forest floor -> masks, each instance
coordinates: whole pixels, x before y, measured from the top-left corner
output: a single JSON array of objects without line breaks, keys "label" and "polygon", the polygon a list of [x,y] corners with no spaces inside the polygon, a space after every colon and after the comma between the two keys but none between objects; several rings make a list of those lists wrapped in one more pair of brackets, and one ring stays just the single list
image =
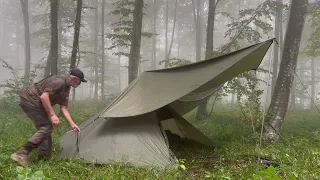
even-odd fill
[{"label": "forest floor", "polygon": [[[253,133],[251,122],[246,122],[242,120],[240,111],[222,106],[216,106],[214,113],[208,119],[201,121],[194,120],[194,112],[189,114],[186,118],[189,120],[205,134],[211,138],[217,143],[217,147],[208,149],[188,147],[173,151],[187,169],[181,168],[174,171],[167,172],[150,167],[146,169],[129,167],[120,164],[98,166],[85,164],[79,161],[63,160],[57,158],[58,145],[58,137],[70,129],[67,123],[63,120],[59,128],[54,130],[54,155],[50,160],[44,161],[34,161],[35,156],[31,156],[31,163],[26,169],[11,161],[10,156],[18,148],[31,136],[35,129],[32,124],[17,106],[5,105],[2,103],[0,106],[0,179],[68,179],[185,179],[303,179],[320,179],[320,113],[309,110],[296,110],[288,113],[287,119],[282,131],[282,140],[274,144],[263,142],[261,155],[275,162],[274,166],[265,166],[258,163],[259,128],[255,129],[256,133]],[[79,123],[86,120],[98,111],[104,105],[99,103],[89,102],[77,102],[71,112],[75,121]]]}]

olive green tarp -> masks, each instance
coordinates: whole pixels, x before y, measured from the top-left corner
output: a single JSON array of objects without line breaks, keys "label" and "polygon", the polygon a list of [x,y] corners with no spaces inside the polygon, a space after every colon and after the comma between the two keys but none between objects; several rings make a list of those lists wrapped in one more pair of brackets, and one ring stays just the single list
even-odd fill
[{"label": "olive green tarp", "polygon": [[61,138],[60,143],[61,147],[60,156],[64,158],[80,158],[87,162],[103,164],[114,162],[120,162],[129,164],[135,166],[142,166],[153,165],[161,167],[165,167],[178,162],[171,150],[166,131],[168,131],[181,137],[195,141],[205,145],[212,146],[213,142],[182,117],[185,113],[189,112],[195,108],[203,101],[207,99],[213,94],[226,82],[244,72],[257,69],[262,61],[266,53],[273,42],[273,38],[264,42],[256,44],[222,56],[178,67],[172,68],[148,71],[144,72],[125,89],[110,105],[80,126],[82,130],[80,135],[72,132],[68,132]]}]

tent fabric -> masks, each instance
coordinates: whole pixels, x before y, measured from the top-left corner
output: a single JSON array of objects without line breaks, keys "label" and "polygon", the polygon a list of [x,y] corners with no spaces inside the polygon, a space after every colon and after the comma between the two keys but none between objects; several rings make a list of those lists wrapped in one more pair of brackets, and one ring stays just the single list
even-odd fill
[{"label": "tent fabric", "polygon": [[273,39],[253,45],[231,53],[222,56],[199,62],[178,67],[156,70],[144,72],[124,90],[122,94],[109,106],[101,116],[102,117],[126,117],[140,115],[154,111],[164,106],[175,102],[175,101],[187,96],[191,93],[202,93],[220,86],[229,80],[246,71],[257,69],[266,53],[273,41]]},{"label": "tent fabric", "polygon": [[77,150],[75,133],[71,133],[67,136],[69,140],[63,142],[63,147],[60,152],[60,157],[75,157],[83,159],[85,162],[89,163],[102,164],[108,162],[110,163],[115,162],[119,162],[135,166],[145,166],[152,165],[162,167],[175,164],[177,160],[169,148],[163,131],[159,126],[156,116],[156,112],[128,118],[99,118],[97,119],[85,129],[86,131],[81,133],[81,138],[79,140],[79,153]]},{"label": "tent fabric", "polygon": [[110,105],[80,125],[82,131],[78,135],[71,131],[63,135],[60,139],[60,152],[59,154],[61,158],[79,158],[88,163],[94,163],[103,164],[115,162],[119,162],[129,164],[135,166],[146,166],[171,167],[177,165],[177,159],[170,149],[169,137],[167,131],[184,139],[189,139],[207,146],[214,146],[214,142],[202,133],[186,120],[182,116],[193,109],[200,103],[218,91],[221,86],[227,81],[246,71],[257,68],[261,62],[265,54],[273,41],[269,40],[262,43],[256,44],[229,54],[208,60],[179,67],[145,72],[131,83]]},{"label": "tent fabric", "polygon": [[70,131],[60,138],[60,142],[61,148],[59,154],[60,158],[78,158],[83,160],[87,163],[101,164],[110,163],[115,163],[119,162],[135,166],[155,166],[165,168],[171,168],[178,164],[178,160],[170,149],[169,140],[165,131],[168,130],[173,134],[180,136],[181,139],[189,139],[207,146],[214,146],[213,141],[202,133],[176,112],[168,107],[164,107],[161,111],[155,111],[145,114],[131,117],[119,118],[106,118],[94,116],[81,125],[81,134],[77,136],[74,132]]},{"label": "tent fabric", "polygon": [[206,146],[213,146],[215,145],[213,141],[197,129],[190,123],[179,114],[173,110],[171,109],[170,111],[173,117],[169,119],[161,121],[161,124],[165,130],[169,130],[172,134],[176,134],[177,135],[181,137],[179,138],[192,140],[194,141],[202,144]]}]

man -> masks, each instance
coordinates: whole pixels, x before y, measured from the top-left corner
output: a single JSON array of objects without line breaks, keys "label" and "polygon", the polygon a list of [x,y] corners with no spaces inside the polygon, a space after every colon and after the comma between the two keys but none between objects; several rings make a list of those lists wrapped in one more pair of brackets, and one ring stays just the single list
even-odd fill
[{"label": "man", "polygon": [[80,128],[75,124],[70,115],[67,109],[70,88],[71,86],[75,88],[83,82],[88,82],[84,79],[84,75],[81,70],[74,68],[76,69],[71,70],[70,75],[66,76],[54,75],[46,78],[40,81],[22,89],[20,96],[20,105],[23,110],[27,115],[33,122],[37,130],[35,134],[16,152],[11,155],[11,159],[17,162],[21,165],[26,166],[28,163],[28,159],[31,151],[37,148],[39,149],[39,158],[51,157],[52,147],[52,139],[51,135],[54,127],[58,126],[60,122],[52,107],[56,104],[60,104],[60,111],[63,116],[71,126],[73,131],[79,132]]}]

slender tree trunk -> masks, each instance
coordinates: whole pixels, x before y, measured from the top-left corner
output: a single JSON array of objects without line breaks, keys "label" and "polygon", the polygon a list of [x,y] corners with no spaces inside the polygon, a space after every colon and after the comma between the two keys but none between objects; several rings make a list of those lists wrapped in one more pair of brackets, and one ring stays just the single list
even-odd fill
[{"label": "slender tree trunk", "polygon": [[[21,68],[20,63],[20,49],[19,40],[20,39],[16,38],[16,46],[17,50],[16,48],[17,52],[16,55],[17,61],[16,68],[20,68],[19,69]],[[17,33],[17,38],[19,36]]]},{"label": "slender tree trunk", "polygon": [[94,56],[95,60],[94,69],[94,99],[96,100],[98,99],[98,95],[99,75],[98,77],[99,73],[98,54],[98,28],[99,30],[98,21],[98,0],[95,0],[95,21],[94,42]]},{"label": "slender tree trunk", "polygon": [[57,71],[58,75],[60,70],[61,73],[61,68],[63,64],[65,64],[64,60],[63,62],[61,58],[62,52],[62,42],[63,36],[62,38],[63,28],[62,21],[62,17],[61,13],[59,13],[60,6],[60,2],[59,1],[58,10],[58,22],[57,20],[58,26],[57,24],[58,28],[58,46],[57,63]]},{"label": "slender tree trunk", "polygon": [[102,100],[104,101],[106,97],[105,96],[105,78],[105,21],[104,23],[105,19],[105,0],[102,0],[102,8],[101,29],[102,39],[101,43],[102,53],[101,76],[101,92]]},{"label": "slender tree trunk", "polygon": [[58,74],[58,55],[59,57],[58,50],[58,14],[59,4],[59,0],[51,0],[52,9],[51,12],[51,43],[50,48],[51,54],[50,61],[49,61],[51,65],[51,74],[54,75]]},{"label": "slender tree trunk", "polygon": [[177,34],[177,58],[180,58],[180,38],[181,28],[181,24],[177,24],[177,29],[178,27]]},{"label": "slender tree trunk", "polygon": [[129,64],[128,71],[129,71],[128,75],[129,83],[130,83],[135,79],[137,78],[138,72],[139,62],[140,56],[141,36],[142,23],[143,15],[143,0],[135,0],[134,10],[133,17],[133,29],[131,39],[131,45],[129,59]]},{"label": "slender tree trunk", "polygon": [[166,58],[167,58],[168,50],[168,12],[169,6],[168,4],[169,0],[166,0],[166,7],[165,22],[165,67],[168,67],[169,62],[168,61]]},{"label": "slender tree trunk", "polygon": [[118,76],[119,90],[118,92],[120,95],[121,91],[121,57],[119,54],[118,59],[119,66],[118,69]]},{"label": "slender tree trunk", "polygon": [[[283,8],[281,7],[283,4],[283,0],[277,0],[277,3],[281,5],[277,8],[278,12],[277,15],[278,13],[279,33],[279,41],[278,39],[279,43],[280,49],[281,51],[283,48],[283,37],[284,39],[283,34],[283,14],[282,16],[283,12]],[[280,59],[282,58],[282,53],[280,50],[279,55]]]},{"label": "slender tree trunk", "polygon": [[30,80],[30,71],[31,59],[30,42],[29,22],[29,17],[28,4],[28,0],[20,0],[21,7],[22,9],[24,25],[24,29],[25,45],[25,62],[24,85],[28,85]]},{"label": "slender tree trunk", "polygon": [[290,102],[289,109],[295,109],[296,107],[296,87],[297,81],[295,77],[293,77],[292,86],[290,94]]},{"label": "slender tree trunk", "polygon": [[299,93],[299,101],[300,99],[299,103],[299,107],[302,108],[303,106],[304,98],[303,96],[305,91],[304,90],[305,86],[304,88],[300,81],[301,80],[302,82],[306,82],[304,81],[305,79],[304,74],[305,70],[305,66],[304,63],[300,63],[299,76],[300,79],[299,82],[301,84],[302,90],[301,88],[302,92]]},{"label": "slender tree trunk", "polygon": [[58,20],[58,14],[59,4],[59,0],[50,0],[50,17],[51,31],[51,35],[50,48],[48,56],[44,73],[44,78],[48,77],[49,75],[53,75],[57,74],[58,69],[57,66],[58,59],[57,59],[59,55],[58,48],[58,24],[57,26]]},{"label": "slender tree trunk", "polygon": [[[0,42],[4,42],[5,37],[6,33],[4,32],[6,32],[6,28],[7,20],[6,20],[8,8],[7,9],[4,1],[3,2],[4,4],[2,8],[1,9],[0,16],[1,16],[0,37]],[[0,49],[3,50],[2,48],[3,48],[4,43],[0,43]]]},{"label": "slender tree trunk", "polygon": [[71,58],[70,69],[72,69],[76,67],[76,59],[79,46],[79,38],[80,30],[81,20],[82,4],[82,0],[77,0],[77,10],[75,23],[74,34],[73,46],[72,51]]},{"label": "slender tree trunk", "polygon": [[269,139],[274,140],[278,140],[279,136],[275,130],[279,132],[280,130],[286,114],[288,106],[289,96],[293,80],[294,74],[297,64],[297,59],[299,51],[302,31],[305,20],[307,9],[308,0],[300,0],[298,1],[292,1],[290,13],[286,35],[284,45],[283,53],[280,66],[279,73],[274,92],[268,112],[266,120],[267,123],[264,127],[264,136]]},{"label": "slender tree trunk", "polygon": [[155,0],[153,0],[153,31],[152,48],[152,54],[151,69],[155,70],[156,68],[156,51],[157,37],[156,32],[157,34],[157,11],[158,13],[157,8],[157,1]]},{"label": "slender tree trunk", "polygon": [[168,62],[171,54],[173,43],[175,31],[176,22],[177,10],[177,6],[178,0],[176,0],[175,3],[174,16],[173,27],[172,32],[171,41],[168,54],[166,54],[166,62]]},{"label": "slender tree trunk", "polygon": [[[74,32],[74,36],[72,52],[71,57],[70,70],[74,68],[76,68],[76,60],[77,54],[79,51],[79,38],[81,22],[82,3],[82,0],[77,0],[77,10],[75,24]],[[75,100],[75,88],[73,88],[72,98],[72,102],[76,101]]]},{"label": "slender tree trunk", "polygon": [[[215,17],[216,1],[214,0],[209,0],[209,9],[208,13],[207,30],[207,40],[206,46],[205,59],[209,59],[210,57],[210,53],[212,53],[213,49],[213,41],[214,23]],[[208,116],[207,107],[207,100],[204,101],[204,102],[200,104],[197,110],[196,117],[199,120],[203,119]]]},{"label": "slender tree trunk", "polygon": [[51,53],[49,49],[49,53],[47,59],[45,68],[44,73],[44,78],[48,77],[51,73],[51,58],[50,60],[51,56]]},{"label": "slender tree trunk", "polygon": [[[272,89],[271,95],[273,95],[274,90],[276,81],[277,79],[278,70],[279,58],[279,47],[280,45],[276,43],[274,43],[274,56],[273,67],[272,84],[271,91]],[[281,22],[280,15],[281,14],[282,14],[281,8],[280,6],[281,0],[277,0],[276,8],[275,23],[275,28],[274,32],[276,40],[279,41],[280,41],[280,32],[279,27]]]},{"label": "slender tree trunk", "polygon": [[313,103],[315,103],[312,101],[315,101],[315,61],[313,57],[311,60],[311,67],[310,65],[311,71],[311,96],[310,107],[308,108],[312,109],[314,105]]},{"label": "slender tree trunk", "polygon": [[[197,0],[195,4],[195,0],[192,0],[192,4],[194,16],[195,31],[196,37],[196,56],[196,61],[200,61],[201,59],[201,13],[200,13],[202,10],[202,2],[201,0]],[[196,6],[198,7],[195,7]]]}]

